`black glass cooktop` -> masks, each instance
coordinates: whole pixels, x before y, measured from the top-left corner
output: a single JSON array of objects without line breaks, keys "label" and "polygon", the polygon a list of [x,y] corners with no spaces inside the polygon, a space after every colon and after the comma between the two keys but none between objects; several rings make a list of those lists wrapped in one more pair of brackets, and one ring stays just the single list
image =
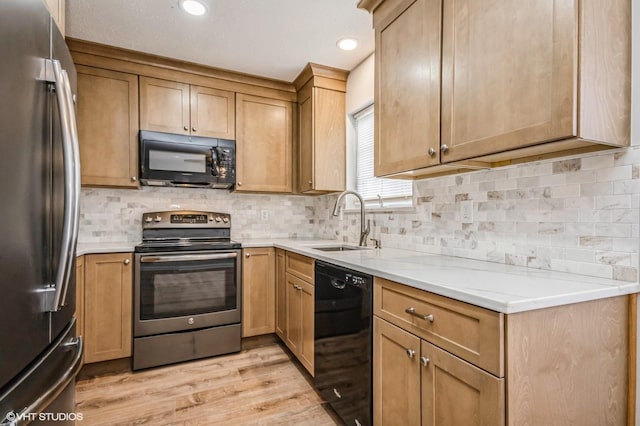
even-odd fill
[{"label": "black glass cooktop", "polygon": [[214,250],[220,250],[237,249],[241,248],[241,244],[232,240],[216,239],[209,240],[185,239],[175,238],[177,239],[169,239],[144,241],[139,245],[135,247],[135,252],[140,253],[170,252],[177,251],[191,251]]}]

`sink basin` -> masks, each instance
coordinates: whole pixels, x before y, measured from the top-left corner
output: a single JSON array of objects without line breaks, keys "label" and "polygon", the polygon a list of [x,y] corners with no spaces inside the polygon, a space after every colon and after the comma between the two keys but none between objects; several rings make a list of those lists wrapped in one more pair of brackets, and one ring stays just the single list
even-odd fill
[{"label": "sink basin", "polygon": [[310,247],[316,250],[331,252],[338,251],[349,251],[366,249],[366,247],[352,246],[342,245],[338,245],[340,246],[328,246]]}]

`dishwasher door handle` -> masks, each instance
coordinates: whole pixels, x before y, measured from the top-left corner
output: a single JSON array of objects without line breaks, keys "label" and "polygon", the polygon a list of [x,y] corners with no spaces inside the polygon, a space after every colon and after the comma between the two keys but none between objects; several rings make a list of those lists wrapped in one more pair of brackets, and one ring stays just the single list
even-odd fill
[{"label": "dishwasher door handle", "polygon": [[331,285],[335,288],[340,290],[344,290],[346,286],[346,282],[342,280],[335,278],[331,278]]}]

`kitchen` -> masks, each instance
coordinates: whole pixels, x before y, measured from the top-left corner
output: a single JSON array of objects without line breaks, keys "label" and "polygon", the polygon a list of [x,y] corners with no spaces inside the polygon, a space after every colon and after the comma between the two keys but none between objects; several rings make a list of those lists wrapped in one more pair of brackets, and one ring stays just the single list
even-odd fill
[{"label": "kitchen", "polygon": [[[369,238],[381,240],[381,251],[362,250],[350,252],[324,253],[311,248],[319,240],[330,240],[356,246],[361,234],[361,221],[356,207],[345,213],[343,218],[331,216],[339,191],[345,188],[331,188],[328,194],[300,195],[296,188],[306,182],[297,168],[297,136],[292,136],[290,151],[282,151],[290,160],[284,162],[288,172],[284,174],[287,185],[269,189],[245,189],[249,184],[242,177],[242,166],[238,163],[235,193],[224,190],[139,186],[131,177],[139,178],[137,158],[129,168],[134,174],[125,175],[127,183],[88,183],[87,170],[83,168],[78,244],[79,268],[88,266],[92,256],[121,254],[117,262],[134,266],[133,249],[141,240],[144,213],[185,210],[228,214],[231,219],[230,238],[241,243],[246,255],[253,250],[267,249],[266,263],[274,266],[273,276],[264,281],[276,285],[275,257],[279,253],[296,255],[354,268],[382,279],[381,289],[390,281],[400,281],[410,285],[424,280],[417,266],[404,258],[425,257],[429,271],[449,284],[462,280],[472,281],[487,271],[473,271],[480,266],[471,260],[481,261],[489,271],[517,274],[524,267],[529,275],[546,271],[573,274],[561,277],[565,280],[581,280],[586,283],[607,282],[617,286],[607,297],[636,293],[638,278],[638,194],[639,156],[633,136],[630,147],[594,152],[579,151],[555,157],[541,152],[538,160],[519,163],[516,159],[511,166],[503,157],[492,163],[500,163],[504,167],[439,176],[436,169],[444,165],[420,165],[411,167],[420,179],[413,182],[412,205],[407,208],[367,208],[366,219],[371,220]],[[190,77],[181,82],[179,78],[168,78],[164,71],[151,71],[142,61],[155,61],[154,66],[176,69],[176,63],[169,60],[119,52],[102,47],[68,39],[79,74],[79,88],[87,76],[119,76],[113,80],[123,81],[122,74],[142,76],[135,79],[136,84],[142,84],[143,78],[172,80],[200,87],[204,78],[223,80],[228,77],[187,64],[181,74],[173,73],[171,77],[209,73],[208,76]],[[332,73],[332,91],[344,93],[347,114],[351,115],[373,100],[375,83],[373,77],[380,55],[367,57],[337,84],[338,78]],[[311,67],[305,76],[301,69],[294,71],[287,90],[275,83],[259,92],[248,93],[247,96],[266,95],[283,98],[301,110],[300,94],[304,85],[311,80],[317,89],[327,89],[323,74],[332,70]],[[133,155],[126,154],[126,158],[138,156],[138,130],[145,130],[139,123],[144,123],[143,90],[134,90],[137,119],[130,120],[136,125],[126,127],[126,137],[121,146],[131,143]],[[445,343],[423,338],[467,361],[501,379],[505,377],[501,369],[515,367],[511,365],[495,369],[456,351]],[[461,290],[454,291],[455,283],[450,289],[428,287],[437,294],[482,307],[477,298],[466,299]],[[99,163],[109,163],[108,152],[102,152],[87,160],[82,151],[84,141],[81,137],[81,165],[91,162],[91,173],[99,169]],[[423,336],[420,326],[397,323],[380,311],[376,316],[414,336]],[[483,307],[508,317],[519,312],[537,312],[531,306],[516,310],[508,305]],[[459,268],[457,274],[446,275],[448,258],[439,258],[445,264],[429,263],[430,253],[463,259],[449,264],[453,269]],[[373,24],[378,27],[386,25],[381,17],[376,25],[376,17],[391,13],[375,2],[361,2],[374,9]],[[74,38],[73,7],[81,7],[79,3],[67,0],[68,37]],[[79,135],[88,130],[83,118],[83,91],[78,91]],[[236,143],[239,151],[242,137],[239,133],[238,98],[236,94]],[[88,306],[85,295],[85,331],[87,321],[100,321],[95,315],[86,310]],[[515,278],[524,288],[529,281],[533,287],[536,282],[531,276]],[[118,311],[118,316],[122,315],[122,330],[131,329],[131,321]],[[119,283],[123,295],[132,288],[129,279]],[[104,355],[114,359],[129,359],[131,353],[125,350],[119,355]],[[475,290],[477,294],[488,289],[489,284],[482,281]],[[578,298],[571,301],[576,307],[591,299]],[[131,337],[121,333],[118,337],[131,346]],[[346,132],[351,142],[353,129],[349,119]],[[258,183],[272,177],[273,173],[253,180]],[[245,275],[244,302],[248,300],[247,279]],[[90,344],[87,335],[84,349],[97,345],[95,340]],[[351,168],[345,170],[349,181],[354,180]],[[103,75],[92,73],[87,68],[104,70]],[[242,256],[246,268],[254,259]],[[466,167],[478,165],[463,161],[456,164]],[[632,120],[632,134],[636,134],[637,120]],[[440,156],[453,155],[456,147],[451,146],[451,153],[442,152]],[[235,93],[251,92],[245,85]],[[393,259],[403,266],[394,271]],[[283,175],[276,175],[275,180],[281,185]],[[364,10],[356,10],[363,18],[368,16]],[[340,151],[330,151],[336,160]],[[408,253],[393,251],[397,249],[410,249]],[[395,153],[386,151],[386,158],[391,158]],[[388,257],[373,258],[375,252]],[[470,208],[462,217],[463,205]],[[302,76],[297,85],[293,81],[298,75]],[[242,163],[242,153],[238,152],[238,162]],[[563,150],[556,145],[550,152]],[[634,321],[630,321],[629,334],[633,329]],[[274,333],[272,324],[266,334]],[[85,369],[89,365],[85,351]],[[635,395],[635,391],[629,387],[629,395]],[[374,395],[374,419],[377,407]],[[630,414],[627,423],[634,424]],[[546,278],[560,277],[551,273]],[[117,189],[127,185],[133,189]],[[416,412],[414,405],[407,412]],[[89,277],[86,268],[82,276]],[[541,308],[556,305],[537,305]],[[421,7],[429,2],[418,2]],[[622,424],[619,419],[611,424]],[[408,93],[398,90],[404,97]],[[313,192],[323,188],[310,188]],[[428,177],[435,171],[436,177]],[[387,1],[386,5],[398,3]]]}]

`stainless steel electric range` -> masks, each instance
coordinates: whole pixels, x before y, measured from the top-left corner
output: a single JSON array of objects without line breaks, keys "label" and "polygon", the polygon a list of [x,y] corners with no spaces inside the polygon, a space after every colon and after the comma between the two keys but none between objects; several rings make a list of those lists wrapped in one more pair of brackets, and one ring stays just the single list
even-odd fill
[{"label": "stainless steel electric range", "polygon": [[200,358],[239,351],[241,346],[241,259],[240,244],[230,240],[231,217],[224,213],[193,211],[166,211],[143,213],[143,242],[135,248],[134,314],[134,335],[133,368],[135,370]]}]

